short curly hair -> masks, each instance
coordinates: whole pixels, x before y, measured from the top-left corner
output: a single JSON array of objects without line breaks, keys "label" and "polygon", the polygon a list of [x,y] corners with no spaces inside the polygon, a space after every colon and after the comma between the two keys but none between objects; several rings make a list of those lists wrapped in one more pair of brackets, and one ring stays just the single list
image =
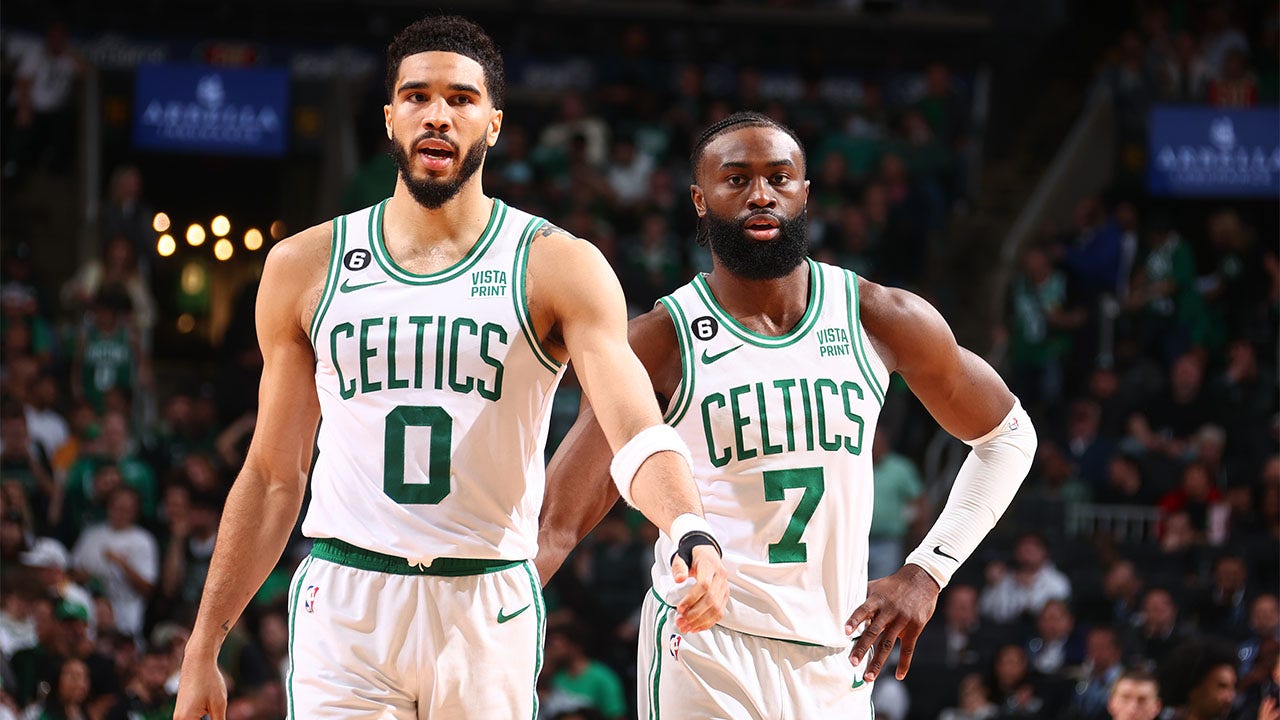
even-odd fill
[{"label": "short curly hair", "polygon": [[393,38],[386,50],[386,71],[385,84],[388,98],[393,98],[401,62],[405,57],[423,52],[436,51],[451,52],[471,58],[481,66],[489,96],[495,109],[502,109],[505,96],[504,58],[491,37],[476,23],[460,16],[445,15],[424,17],[405,28]]}]

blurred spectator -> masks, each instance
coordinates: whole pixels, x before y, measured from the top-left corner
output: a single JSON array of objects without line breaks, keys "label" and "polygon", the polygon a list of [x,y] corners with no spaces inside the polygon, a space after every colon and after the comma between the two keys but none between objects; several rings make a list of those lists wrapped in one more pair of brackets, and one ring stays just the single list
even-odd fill
[{"label": "blurred spectator", "polygon": [[1113,504],[1140,505],[1151,505],[1158,497],[1154,490],[1144,478],[1145,474],[1140,463],[1132,455],[1118,454],[1112,457],[1108,465],[1106,486],[1097,495],[1098,502]]},{"label": "blurred spectator", "polygon": [[924,515],[926,500],[918,471],[911,460],[893,451],[887,431],[878,426],[872,447],[874,483],[869,548],[868,577],[872,579],[886,577],[901,568],[905,557],[904,543],[913,523]]},{"label": "blurred spectator", "polygon": [[988,684],[991,691],[991,700],[1000,707],[999,718],[1038,718],[1046,706],[1046,702],[1038,686],[1043,680],[1029,668],[1025,650],[1016,645],[1007,645],[1000,648],[995,655]]},{"label": "blurred spectator", "polygon": [[118,412],[108,412],[102,418],[100,441],[94,451],[81,457],[69,471],[65,491],[66,496],[62,528],[66,538],[75,539],[88,523],[105,518],[106,500],[115,483],[100,477],[102,469],[109,466],[114,468],[120,483],[137,491],[141,502],[142,517],[150,519],[155,516],[157,489],[155,477],[149,465],[139,457],[125,416]]},{"label": "blurred spectator", "polygon": [[88,706],[90,687],[89,667],[83,661],[75,658],[67,658],[59,667],[49,695],[38,706],[38,712],[34,715],[41,720],[90,720],[91,716]]},{"label": "blurred spectator", "polygon": [[57,381],[52,375],[42,374],[35,380],[27,397],[24,411],[28,433],[32,441],[36,446],[40,454],[48,463],[70,438],[70,429],[66,421],[58,411],[59,404],[59,390]]},{"label": "blurred spectator", "polygon": [[1085,659],[1071,702],[1072,716],[1087,719],[1104,718],[1112,688],[1125,669],[1121,663],[1122,651],[1115,630],[1104,626],[1092,629],[1087,635]]},{"label": "blurred spectator", "polygon": [[1199,598],[1194,609],[1201,631],[1238,642],[1248,633],[1248,580],[1247,567],[1242,557],[1234,555],[1222,555],[1213,562],[1212,583]]},{"label": "blurred spectator", "polygon": [[[1280,601],[1274,593],[1264,593],[1257,596],[1250,605],[1249,622],[1249,634],[1240,644],[1237,654],[1240,663],[1239,670],[1241,674],[1247,674],[1251,672],[1261,656],[1262,648],[1270,641],[1280,641]],[[1269,667],[1266,663],[1262,663],[1264,672]]]},{"label": "blurred spectator", "polygon": [[1103,579],[1103,596],[1107,605],[1106,609],[1090,619],[1119,628],[1128,628],[1136,625],[1140,617],[1140,598],[1144,583],[1137,573],[1134,563],[1127,560],[1121,560],[1114,563],[1107,571]]},{"label": "blurred spectator", "polygon": [[1210,75],[1209,70],[1201,54],[1199,42],[1192,33],[1184,31],[1176,34],[1173,40],[1173,53],[1160,69],[1162,99],[1172,102],[1198,102],[1204,99]]},{"label": "blurred spectator", "polygon": [[1051,563],[1044,539],[1036,533],[1025,533],[1017,539],[1014,549],[1014,567],[1010,571],[1001,561],[988,564],[987,573],[988,585],[981,597],[982,613],[998,622],[1010,622],[1025,614],[1036,615],[1050,599],[1065,600],[1071,596],[1070,580]]},{"label": "blurred spectator", "polygon": [[623,717],[627,710],[621,682],[615,673],[603,664],[586,655],[588,636],[585,628],[576,621],[549,627],[546,634],[546,657],[549,668],[555,668],[552,683],[561,691],[584,699],[608,720],[615,720]]},{"label": "blurred spectator", "polygon": [[1240,51],[1247,53],[1249,46],[1248,40],[1231,19],[1229,6],[1224,3],[1215,3],[1208,6],[1205,21],[1205,28],[1202,34],[1202,41],[1205,63],[1210,75],[1216,77],[1221,75],[1227,58],[1232,51]]},{"label": "blurred spectator", "polygon": [[29,433],[26,417],[21,404],[11,400],[0,400],[0,475],[4,482],[14,482],[20,485],[33,506],[34,520],[43,524],[48,508],[53,504],[57,489],[49,469],[48,461],[42,454],[40,446],[34,443]]},{"label": "blurred spectator", "polygon": [[168,674],[168,649],[149,646],[144,652],[133,677],[106,715],[104,720],[159,720],[172,717],[176,697],[166,690],[165,685]]},{"label": "blurred spectator", "polygon": [[1051,600],[1042,608],[1036,623],[1036,633],[1027,643],[1028,658],[1031,664],[1037,671],[1046,675],[1056,674],[1068,668],[1079,665],[1084,659],[1084,639],[1076,632],[1075,619],[1067,603],[1060,600]]},{"label": "blurred spectator", "polygon": [[1080,477],[1087,485],[1091,492],[1098,492],[1106,484],[1108,464],[1115,449],[1114,442],[1100,434],[1101,426],[1101,410],[1097,403],[1089,400],[1076,400],[1069,405],[1068,426],[1062,445]]},{"label": "blurred spectator", "polygon": [[1113,720],[1154,720],[1158,717],[1163,706],[1160,699],[1159,688],[1155,676],[1144,670],[1131,669],[1123,672],[1113,685],[1107,703],[1107,711]]},{"label": "blurred spectator", "polygon": [[625,135],[619,137],[613,145],[606,175],[615,202],[623,208],[632,208],[638,205],[645,199],[655,164],[650,156],[638,150],[634,138]]},{"label": "blurred spectator", "polygon": [[75,139],[76,122],[73,83],[84,71],[85,63],[71,46],[65,25],[58,20],[49,25],[42,43],[31,48],[21,60],[16,73],[16,82],[11,102],[17,107],[6,160],[2,169],[5,180],[11,180],[36,167],[45,167],[59,174],[69,171]]},{"label": "blurred spectator", "polygon": [[1157,662],[1166,656],[1185,639],[1185,633],[1179,621],[1179,608],[1172,594],[1166,588],[1150,588],[1143,597],[1141,614],[1138,625],[1134,630],[1129,645],[1138,657],[1147,661]]},{"label": "blurred spectator", "polygon": [[1229,51],[1224,59],[1221,72],[1218,77],[1210,81],[1207,94],[1208,103],[1216,107],[1237,108],[1252,108],[1258,103],[1258,86],[1256,78],[1247,65],[1247,53],[1237,48]]},{"label": "blurred spectator", "polygon": [[105,409],[105,397],[108,391],[117,389],[129,394],[149,382],[149,362],[143,353],[138,333],[131,320],[132,303],[124,289],[117,285],[102,288],[95,298],[90,316],[91,321],[81,330],[72,362],[72,388],[75,399],[86,399],[100,412]]},{"label": "blurred spectator", "polygon": [[988,720],[997,716],[999,709],[989,698],[989,691],[979,675],[972,673],[962,679],[959,686],[959,702],[958,707],[946,709],[938,716],[939,720]]},{"label": "blurred spectator", "polygon": [[546,127],[539,138],[536,153],[545,162],[557,163],[556,156],[562,158],[568,155],[574,138],[580,138],[583,145],[582,150],[586,161],[597,168],[603,166],[608,159],[609,137],[608,127],[602,118],[590,112],[582,95],[576,91],[568,91],[562,95],[559,119]]},{"label": "blurred spectator", "polygon": [[141,636],[146,604],[155,587],[159,573],[159,559],[155,539],[137,523],[139,516],[139,492],[127,486],[115,489],[108,499],[107,522],[88,527],[81,536],[73,552],[74,565],[80,573],[101,583],[114,611],[117,629],[130,635]]},{"label": "blurred spectator", "polygon": [[199,601],[215,543],[221,508],[221,499],[206,492],[189,493],[185,505],[167,504],[169,539],[163,558],[160,592],[175,607],[195,608]]},{"label": "blurred spectator", "polygon": [[19,651],[10,661],[17,680],[14,697],[22,705],[41,699],[58,684],[59,674],[64,661],[74,659],[82,662],[88,667],[89,687],[88,697],[98,697],[115,691],[116,683],[114,664],[110,658],[97,652],[89,633],[88,612],[84,607],[71,602],[39,598],[33,608],[39,641],[36,646]]},{"label": "blurred spectator", "polygon": [[1180,646],[1161,660],[1159,674],[1163,703],[1181,720],[1221,720],[1227,716],[1235,697],[1237,676],[1233,656],[1229,649],[1214,641],[1191,641]]},{"label": "blurred spectator", "polygon": [[53,593],[58,600],[66,602],[84,609],[90,633],[96,632],[95,602],[89,592],[70,577],[67,572],[69,565],[69,555],[65,547],[55,539],[46,537],[37,539],[29,550],[20,555],[19,559],[22,564],[34,570],[36,579],[45,591]]},{"label": "blurred spectator", "polygon": [[[123,165],[114,169],[108,183],[108,195],[102,209],[102,236],[109,243],[117,237],[124,237],[132,251],[132,255],[145,283],[149,277],[147,270],[147,261],[154,249],[155,235],[153,229],[154,211],[142,197],[143,179],[140,169],[132,165]],[[102,256],[110,260],[112,252],[109,247],[103,247]]]},{"label": "blurred spectator", "polygon": [[[111,288],[111,293],[122,289],[128,298],[128,306],[118,299],[111,300],[119,304],[118,312],[123,313],[136,331],[144,349],[149,347],[149,340],[157,318],[157,306],[150,288],[150,281],[142,271],[138,258],[139,254],[133,242],[123,233],[108,237],[102,252],[102,258],[91,260],[81,267],[63,289],[63,302],[72,309],[93,311],[95,301],[104,290]],[[104,326],[100,331],[108,332]]]},{"label": "blurred spectator", "polygon": [[1191,247],[1174,228],[1171,220],[1165,215],[1155,213],[1149,222],[1145,240],[1145,256],[1136,270],[1130,288],[1127,306],[1133,312],[1136,338],[1144,352],[1154,351],[1154,355],[1167,362],[1186,351],[1191,344],[1203,341],[1209,329],[1201,297],[1196,291],[1195,260]]},{"label": "blurred spectator", "polygon": [[635,308],[645,310],[652,307],[656,301],[678,283],[683,269],[682,258],[676,249],[680,243],[672,233],[665,217],[661,214],[651,213],[643,216],[639,221],[639,234],[626,241],[625,262],[620,270],[626,289],[626,298],[629,305]]},{"label": "blurred spectator", "polygon": [[1079,326],[1083,320],[1082,311],[1068,307],[1066,277],[1052,267],[1047,252],[1038,246],[1024,251],[1020,272],[1011,283],[1009,305],[1012,319],[1011,338],[1012,389],[1032,407],[1056,402],[1062,390],[1062,362],[1070,347],[1070,330]]},{"label": "blurred spectator", "polygon": [[1181,512],[1186,513],[1200,542],[1207,540],[1213,544],[1220,544],[1225,538],[1225,520],[1228,509],[1218,488],[1214,486],[1205,465],[1197,460],[1187,464],[1183,470],[1179,486],[1163,496],[1157,505],[1166,516]]}]

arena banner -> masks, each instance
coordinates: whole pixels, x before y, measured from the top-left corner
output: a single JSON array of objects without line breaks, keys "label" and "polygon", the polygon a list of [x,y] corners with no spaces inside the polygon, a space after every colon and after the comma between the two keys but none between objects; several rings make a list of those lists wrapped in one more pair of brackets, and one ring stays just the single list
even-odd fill
[{"label": "arena banner", "polygon": [[1148,190],[1151,195],[1186,197],[1280,197],[1280,108],[1236,109],[1184,106],[1156,106],[1151,109],[1149,127]]},{"label": "arena banner", "polygon": [[234,68],[189,64],[144,64],[137,66],[134,91],[133,138],[135,146],[140,149],[211,154],[277,156],[284,154],[287,142],[289,77],[285,69]]}]

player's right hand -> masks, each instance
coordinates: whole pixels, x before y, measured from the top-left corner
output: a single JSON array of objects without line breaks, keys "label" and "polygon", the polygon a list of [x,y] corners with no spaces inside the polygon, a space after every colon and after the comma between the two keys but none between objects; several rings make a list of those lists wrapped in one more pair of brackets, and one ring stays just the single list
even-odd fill
[{"label": "player's right hand", "polygon": [[189,644],[188,651],[184,656],[180,674],[178,691],[173,720],[200,720],[206,716],[211,720],[225,720],[227,705],[227,691],[224,679],[216,664],[216,660],[210,660],[201,653],[199,657],[195,657]]},{"label": "player's right hand", "polygon": [[693,566],[689,569],[678,555],[672,561],[672,579],[678,584],[692,577],[696,582],[678,605],[676,623],[677,629],[683,633],[696,632],[710,628],[723,618],[729,595],[727,573],[719,554],[712,545],[699,545],[692,550]]}]

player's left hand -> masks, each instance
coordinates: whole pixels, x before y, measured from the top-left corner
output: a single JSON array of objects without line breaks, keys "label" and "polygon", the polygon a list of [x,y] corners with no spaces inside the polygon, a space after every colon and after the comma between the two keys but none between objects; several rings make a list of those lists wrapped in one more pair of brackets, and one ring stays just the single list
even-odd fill
[{"label": "player's left hand", "polygon": [[678,584],[691,577],[695,580],[695,584],[678,604],[677,609],[676,628],[683,633],[696,632],[710,628],[723,618],[729,594],[727,574],[719,553],[711,545],[699,545],[692,550],[693,566],[689,569],[680,557],[675,557],[672,562],[672,579]]},{"label": "player's left hand", "polygon": [[875,652],[864,673],[863,679],[868,682],[873,681],[890,655],[895,642],[901,637],[901,649],[896,675],[899,680],[904,679],[909,670],[918,637],[935,610],[941,588],[921,567],[908,563],[892,575],[869,583],[867,600],[853,612],[846,624],[845,632],[851,636],[859,626],[868,623],[851,651],[850,659],[855,666],[859,664],[866,653],[874,646]]}]

